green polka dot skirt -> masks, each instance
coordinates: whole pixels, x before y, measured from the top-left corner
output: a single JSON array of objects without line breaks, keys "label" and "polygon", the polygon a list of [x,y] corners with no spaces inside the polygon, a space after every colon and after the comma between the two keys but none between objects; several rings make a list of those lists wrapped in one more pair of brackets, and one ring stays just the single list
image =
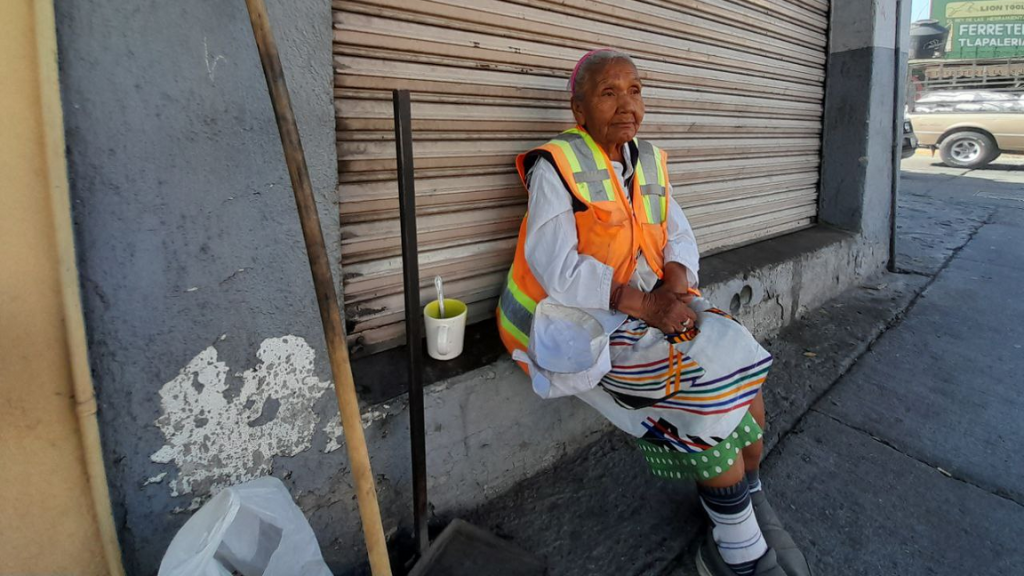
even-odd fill
[{"label": "green polka dot skirt", "polygon": [[721,474],[733,466],[739,451],[763,438],[763,431],[748,411],[736,429],[718,444],[702,452],[694,453],[681,452],[669,447],[653,443],[642,439],[638,440],[639,446],[653,474],[659,477],[682,480],[708,480]]}]

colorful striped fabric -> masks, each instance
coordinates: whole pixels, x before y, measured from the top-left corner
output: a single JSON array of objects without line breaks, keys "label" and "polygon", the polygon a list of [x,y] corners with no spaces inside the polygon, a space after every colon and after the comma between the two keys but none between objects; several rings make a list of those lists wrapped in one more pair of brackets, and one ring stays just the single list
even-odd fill
[{"label": "colorful striped fabric", "polygon": [[687,411],[696,414],[720,414],[749,406],[765,381],[772,361],[771,356],[737,371],[728,376],[712,380],[695,382],[690,390],[676,394],[653,406],[657,408]]},{"label": "colorful striped fabric", "polygon": [[[577,395],[618,427],[642,440],[648,456],[657,458],[659,471],[691,478],[715,471],[714,467],[696,466],[690,462],[705,463],[701,459],[730,441],[740,423],[749,417],[749,408],[764,384],[772,363],[772,357],[739,322],[720,310],[713,308],[701,297],[690,304],[698,314],[698,330],[688,339],[677,334],[667,335],[639,320],[630,319],[609,337],[612,369],[602,380],[599,387]],[[686,460],[682,467],[666,454],[697,455],[697,460]],[[743,444],[757,439],[744,438]],[[672,460],[672,466],[666,466],[665,460]]]},{"label": "colorful striped fabric", "polygon": [[680,391],[684,387],[693,386],[706,372],[691,358],[668,346],[668,358],[637,364],[625,364],[613,365],[611,372],[604,377],[602,384],[610,389],[629,394],[651,398],[655,400],[668,397]]},{"label": "colorful striped fabric", "polygon": [[646,325],[639,321],[637,322],[644,327],[642,329],[628,330],[619,329],[610,336],[610,346],[632,346],[647,334],[648,329]]},{"label": "colorful striped fabric", "polygon": [[[648,407],[708,415],[722,414],[749,406],[765,380],[772,360],[769,356],[717,378],[704,378],[707,372],[695,360],[679,350],[696,337],[685,338],[680,334],[665,335],[636,319],[631,319],[610,336],[610,345],[619,348],[637,348],[649,353],[639,355],[625,354],[617,350],[611,372],[603,378],[602,385],[624,408],[633,409]],[[705,311],[735,322],[734,318],[718,309],[711,308]],[[656,359],[645,362],[636,362],[630,358],[649,358],[653,346]],[[700,334],[696,325],[691,331]]]}]

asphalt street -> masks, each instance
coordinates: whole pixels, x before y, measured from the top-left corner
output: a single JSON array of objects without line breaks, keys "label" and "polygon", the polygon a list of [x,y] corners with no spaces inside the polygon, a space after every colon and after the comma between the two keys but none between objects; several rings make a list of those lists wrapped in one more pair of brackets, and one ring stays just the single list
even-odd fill
[{"label": "asphalt street", "polygon": [[[1017,452],[1024,432],[1024,250],[1024,160],[1007,156],[984,170],[965,171],[945,168],[929,157],[919,155],[905,161],[901,188],[903,217],[900,236],[903,272],[929,277],[929,283],[898,324],[887,330],[781,441],[764,464],[767,492],[793,535],[803,545],[816,575],[1024,575],[1024,551],[1020,536],[1024,526],[1024,461]],[[968,241],[946,258],[935,258],[936,248],[973,220],[978,223]]]}]

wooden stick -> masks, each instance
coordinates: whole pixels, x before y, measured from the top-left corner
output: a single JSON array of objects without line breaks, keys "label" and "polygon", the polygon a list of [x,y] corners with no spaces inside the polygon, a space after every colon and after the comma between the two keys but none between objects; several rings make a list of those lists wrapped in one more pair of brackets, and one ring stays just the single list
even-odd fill
[{"label": "wooden stick", "polygon": [[304,237],[330,360],[363,530],[373,576],[390,576],[391,572],[373,476],[362,427],[361,417],[330,266],[302,147],[287,88],[280,59],[263,0],[245,0],[278,126]]}]

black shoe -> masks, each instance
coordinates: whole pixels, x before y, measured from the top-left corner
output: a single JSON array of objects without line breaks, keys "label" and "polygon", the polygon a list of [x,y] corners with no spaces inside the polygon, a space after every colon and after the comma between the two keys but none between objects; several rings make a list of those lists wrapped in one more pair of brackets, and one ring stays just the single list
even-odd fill
[{"label": "black shoe", "polygon": [[[709,528],[707,536],[698,550],[696,560],[697,571],[702,576],[737,576],[731,568],[721,557],[719,550],[713,539],[712,530]],[[754,576],[789,576],[778,563],[776,553],[773,549],[769,548],[765,555],[756,563]]]},{"label": "black shoe", "polygon": [[789,533],[785,530],[780,520],[771,506],[768,502],[763,489],[751,494],[752,504],[757,521],[768,547],[776,552],[779,564],[785,571],[788,576],[810,576],[811,572],[804,556]]}]

